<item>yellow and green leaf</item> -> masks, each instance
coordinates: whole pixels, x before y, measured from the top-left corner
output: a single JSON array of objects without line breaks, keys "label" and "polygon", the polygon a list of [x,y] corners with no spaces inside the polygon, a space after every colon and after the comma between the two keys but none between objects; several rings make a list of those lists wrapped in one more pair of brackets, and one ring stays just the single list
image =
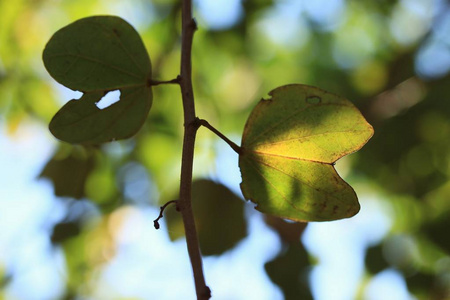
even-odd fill
[{"label": "yellow and green leaf", "polygon": [[334,163],[343,156],[359,150],[373,135],[373,130],[355,106],[348,100],[315,87],[297,84],[282,86],[270,92],[271,99],[261,100],[252,112],[245,127],[242,142],[242,151],[239,160],[242,177],[241,189],[246,199],[253,201],[257,204],[256,208],[262,212],[297,221],[328,221],[351,217],[357,213],[360,207],[354,190],[339,176],[334,168]]}]

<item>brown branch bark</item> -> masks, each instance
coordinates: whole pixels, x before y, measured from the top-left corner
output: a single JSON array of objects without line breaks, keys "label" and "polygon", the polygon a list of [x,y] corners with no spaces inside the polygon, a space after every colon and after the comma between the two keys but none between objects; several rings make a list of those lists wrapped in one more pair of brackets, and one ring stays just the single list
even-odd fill
[{"label": "brown branch bark", "polygon": [[192,16],[192,4],[191,0],[182,0],[182,40],[181,59],[180,82],[184,114],[184,134],[180,183],[179,208],[182,215],[185,231],[187,247],[194,276],[197,299],[209,299],[211,295],[210,289],[207,287],[203,273],[202,260],[192,208],[191,193],[193,163],[195,139],[197,130],[200,126],[196,120],[194,98],[192,84],[192,77],[191,56],[193,37],[196,28],[196,24]]}]

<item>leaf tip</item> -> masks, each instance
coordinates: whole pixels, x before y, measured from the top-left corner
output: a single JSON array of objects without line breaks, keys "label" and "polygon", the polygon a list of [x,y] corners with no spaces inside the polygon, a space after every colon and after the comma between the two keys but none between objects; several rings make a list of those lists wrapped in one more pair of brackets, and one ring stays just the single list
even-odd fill
[{"label": "leaf tip", "polygon": [[352,217],[359,213],[359,212],[361,208],[359,201],[355,192],[355,199],[354,204],[347,209],[347,211],[348,217]]}]

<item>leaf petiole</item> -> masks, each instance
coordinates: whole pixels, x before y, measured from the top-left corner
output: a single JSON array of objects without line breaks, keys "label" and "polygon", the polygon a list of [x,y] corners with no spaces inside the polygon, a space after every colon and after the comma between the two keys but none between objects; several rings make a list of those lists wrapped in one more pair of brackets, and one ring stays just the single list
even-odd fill
[{"label": "leaf petiole", "polygon": [[199,126],[203,126],[209,129],[223,140],[238,154],[242,154],[242,148],[229,139],[223,134],[211,125],[206,120],[197,118],[196,122],[197,122]]},{"label": "leaf petiole", "polygon": [[148,80],[147,84],[149,85],[147,86],[154,86],[164,84],[180,84],[181,77],[179,76],[175,77],[177,78],[171,80],[165,81],[154,80],[152,79]]}]

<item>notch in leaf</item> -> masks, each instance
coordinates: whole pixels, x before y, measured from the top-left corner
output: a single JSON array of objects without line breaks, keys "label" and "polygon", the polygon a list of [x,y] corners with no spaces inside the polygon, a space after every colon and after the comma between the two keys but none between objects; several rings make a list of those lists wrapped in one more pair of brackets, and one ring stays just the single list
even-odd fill
[{"label": "notch in leaf", "polygon": [[[150,83],[152,74],[150,58],[139,35],[133,27],[121,18],[113,16],[95,16],[78,20],[56,32],[47,44],[43,53],[43,59],[46,69],[56,81],[73,90],[83,91],[83,96],[78,100],[71,100],[60,109],[50,122],[50,130],[55,137],[66,142],[77,144],[97,144],[130,137],[138,131],[146,119],[152,104],[152,93]],[[96,105],[107,92],[118,90],[122,93],[119,101],[103,109],[99,109]]]},{"label": "notch in leaf", "polygon": [[360,207],[354,190],[339,176],[334,168],[334,163],[343,156],[359,150],[373,135],[373,128],[364,118],[356,107],[346,99],[311,86],[295,84],[280,87],[270,92],[272,98],[268,100],[261,100],[252,112],[247,121],[242,138],[242,148],[239,161],[242,177],[241,189],[245,198],[256,203],[261,212],[296,221],[328,221],[351,217],[359,211]]}]

